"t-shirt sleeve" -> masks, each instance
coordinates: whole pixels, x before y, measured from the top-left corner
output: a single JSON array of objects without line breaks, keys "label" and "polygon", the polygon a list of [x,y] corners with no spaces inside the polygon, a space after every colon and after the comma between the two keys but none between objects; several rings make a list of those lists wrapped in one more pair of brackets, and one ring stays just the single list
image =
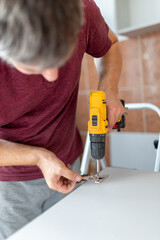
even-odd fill
[{"label": "t-shirt sleeve", "polygon": [[86,53],[94,57],[101,57],[103,56],[107,53],[110,48],[112,43],[108,36],[109,28],[101,14],[101,13],[99,9],[93,0],[85,0],[85,11],[86,31]]}]

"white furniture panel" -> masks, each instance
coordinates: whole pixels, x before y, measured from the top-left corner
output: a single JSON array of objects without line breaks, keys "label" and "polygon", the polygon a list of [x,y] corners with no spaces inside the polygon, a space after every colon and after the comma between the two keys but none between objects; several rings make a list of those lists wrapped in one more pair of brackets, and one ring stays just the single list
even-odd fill
[{"label": "white furniture panel", "polygon": [[107,168],[102,172],[110,175],[105,181],[100,184],[96,184],[91,181],[87,182],[64,199],[47,211],[42,215],[10,237],[9,240],[45,240],[43,239],[52,240],[54,239],[59,240],[108,240],[160,240],[160,229],[159,225],[160,221],[160,173],[132,170]]},{"label": "white furniture panel", "polygon": [[153,144],[154,140],[158,140],[159,136],[155,133],[139,133],[123,132],[117,133],[119,132],[112,132],[110,135],[110,156],[111,166],[114,167],[118,167],[134,169],[143,170],[154,171],[155,162],[156,158],[156,151]]}]

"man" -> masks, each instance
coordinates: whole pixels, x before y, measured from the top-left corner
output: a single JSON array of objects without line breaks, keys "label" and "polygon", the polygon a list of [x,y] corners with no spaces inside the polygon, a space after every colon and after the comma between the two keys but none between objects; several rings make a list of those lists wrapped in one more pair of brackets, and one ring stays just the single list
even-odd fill
[{"label": "man", "polygon": [[99,89],[106,92],[109,126],[110,130],[123,113],[124,109],[118,97],[118,82],[121,66],[121,59],[119,51],[117,38],[107,26],[93,0],[38,0],[0,0],[0,55],[1,59],[0,64],[0,160],[0,240],[4,239],[51,206],[64,196],[75,188],[77,182],[81,181],[78,158],[82,152],[82,145],[79,133],[75,126],[75,116],[82,57],[85,52],[97,58],[102,57],[101,61]]}]

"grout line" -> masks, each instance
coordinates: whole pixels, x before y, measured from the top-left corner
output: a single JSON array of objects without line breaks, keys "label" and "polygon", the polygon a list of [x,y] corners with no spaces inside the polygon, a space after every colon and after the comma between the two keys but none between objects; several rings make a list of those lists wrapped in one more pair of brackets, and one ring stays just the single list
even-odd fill
[{"label": "grout line", "polygon": [[[149,85],[145,85],[138,87],[129,86],[125,87],[119,87],[119,93],[120,91],[124,91],[135,90],[133,91],[147,89],[149,88],[149,89],[153,87],[153,85],[147,84]],[[78,94],[81,95],[86,95],[90,94],[91,91],[95,91],[95,89],[91,89],[89,90],[79,90]],[[159,89],[160,85],[160,84],[156,84],[155,86],[154,84],[154,87],[158,87]]]},{"label": "grout line", "polygon": [[[144,86],[140,86],[140,88],[134,87],[119,87],[119,92],[121,91],[125,91],[134,90],[132,91],[141,90],[148,89],[149,87],[149,89],[153,87],[153,86],[154,85],[146,85]],[[95,91],[95,89],[92,89],[88,90],[79,90],[78,94],[81,95],[89,95],[91,91]],[[154,87],[158,87],[159,89],[160,85],[160,84],[156,85]]]},{"label": "grout line", "polygon": [[[141,41],[141,37],[139,37],[137,38],[138,46],[138,59],[139,63],[140,75],[140,83],[141,97],[141,101],[144,102],[145,102],[144,89],[144,77],[143,72],[142,57],[142,48]],[[143,131],[146,132],[147,132],[146,116],[146,111],[144,110],[142,110],[143,124]]]},{"label": "grout line", "polygon": [[[150,85],[145,85],[142,87],[143,86],[137,87],[130,86],[124,87],[119,87],[119,91],[123,91],[134,90],[140,90],[147,89],[152,87],[154,86],[152,85],[148,84]],[[155,84],[157,85],[154,85],[156,87],[160,87],[160,84]]]}]

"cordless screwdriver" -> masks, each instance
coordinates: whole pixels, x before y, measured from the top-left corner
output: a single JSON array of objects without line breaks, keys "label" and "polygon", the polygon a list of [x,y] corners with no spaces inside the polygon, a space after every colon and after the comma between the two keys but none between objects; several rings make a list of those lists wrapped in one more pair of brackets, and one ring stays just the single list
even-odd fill
[{"label": "cordless screwdriver", "polygon": [[[91,145],[91,154],[92,158],[96,160],[97,166],[97,177],[99,180],[100,164],[100,160],[104,158],[105,154],[105,143],[106,135],[108,131],[107,109],[106,104],[106,96],[104,92],[102,91],[94,91],[90,93],[89,102],[89,112],[90,118],[88,122],[88,129],[90,137]],[[124,114],[121,119],[117,122],[113,128],[114,129],[118,129],[116,130],[120,131],[120,128],[124,128],[125,126],[125,119]],[[125,105],[124,100],[121,100],[122,104]]]}]

